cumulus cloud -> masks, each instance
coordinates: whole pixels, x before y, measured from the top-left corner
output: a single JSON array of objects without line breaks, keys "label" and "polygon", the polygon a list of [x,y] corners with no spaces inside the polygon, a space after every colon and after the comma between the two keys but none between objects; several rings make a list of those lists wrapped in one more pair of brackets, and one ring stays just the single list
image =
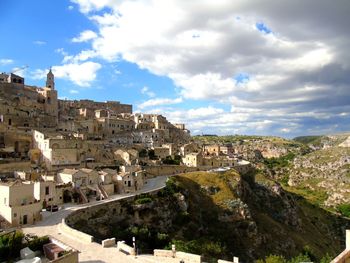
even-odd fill
[{"label": "cumulus cloud", "polygon": [[[171,0],[167,1],[109,0],[73,0],[87,17],[97,24],[99,33],[90,38],[92,44],[91,51],[96,56],[109,61],[126,60],[157,75],[170,77],[176,85],[183,99],[208,100],[232,106],[232,111],[219,113],[222,126],[237,113],[243,123],[235,123],[241,130],[252,129],[287,134],[294,134],[298,132],[312,132],[304,127],[313,125],[315,131],[325,131],[335,127],[339,130],[349,128],[344,120],[349,117],[340,114],[347,111],[350,98],[350,54],[348,50],[350,39],[348,32],[350,6],[346,0],[307,2],[300,0],[263,1],[253,0],[185,1]],[[234,77],[244,73],[247,77],[244,81],[239,81]],[[149,102],[149,106],[162,105]],[[339,122],[338,128],[334,123],[335,120]],[[197,125],[204,126],[205,121]],[[216,127],[221,127],[217,120]]]},{"label": "cumulus cloud", "polygon": [[148,100],[138,105],[137,104],[138,109],[142,110],[142,109],[154,106],[165,105],[177,104],[182,102],[183,101],[181,97],[179,98],[172,99],[168,98],[157,98]]},{"label": "cumulus cloud", "polygon": [[[102,67],[99,63],[89,61],[82,63],[68,63],[61,65],[56,66],[52,66],[52,70],[55,76],[55,78],[68,80],[81,87],[87,87],[91,86],[91,83],[96,79],[98,70]],[[36,69],[31,72],[30,77],[33,79],[45,79],[48,71],[47,69]],[[77,93],[75,89],[69,93]]]},{"label": "cumulus cloud", "polygon": [[102,67],[99,63],[89,61],[79,64],[75,63],[71,63],[65,64],[58,66],[53,66],[52,68],[53,74],[54,72],[55,77],[60,78],[67,79],[71,81],[77,85],[83,87],[88,87],[92,84],[90,83],[95,80],[97,71]]},{"label": "cumulus cloud", "polygon": [[79,36],[78,37],[74,37],[72,40],[72,42],[80,43],[81,42],[86,42],[91,40],[97,38],[97,34],[94,32],[90,30],[86,30],[82,32],[81,32]]}]

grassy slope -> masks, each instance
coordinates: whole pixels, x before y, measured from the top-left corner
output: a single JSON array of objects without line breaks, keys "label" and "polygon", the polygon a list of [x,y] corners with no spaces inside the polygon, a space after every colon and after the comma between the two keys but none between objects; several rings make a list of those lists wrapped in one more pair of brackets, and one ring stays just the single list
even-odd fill
[{"label": "grassy slope", "polygon": [[[333,215],[315,206],[300,196],[290,194],[296,201],[299,207],[298,216],[302,223],[300,229],[289,226],[275,220],[268,211],[261,209],[264,205],[259,203],[249,204],[249,208],[258,227],[259,235],[263,236],[268,239],[267,242],[255,248],[254,255],[261,258],[271,253],[282,254],[281,244],[285,243],[287,239],[291,238],[295,243],[297,247],[288,248],[284,254],[288,257],[294,256],[302,251],[303,247],[309,246],[318,258],[322,257],[327,252],[334,255],[342,250],[342,245],[338,238],[344,234],[333,230],[337,225],[339,220]],[[196,238],[196,233],[187,234],[193,230],[198,229],[198,219],[203,217],[203,211],[208,215],[216,215],[225,208],[225,201],[229,199],[233,199],[237,198],[232,189],[237,183],[238,175],[232,172],[227,174],[198,173],[192,173],[178,176],[176,180],[180,183],[180,187],[187,190],[189,193],[190,216],[193,227],[186,228],[187,238],[190,237]],[[238,227],[244,228],[244,224],[241,222],[237,225],[233,223],[226,223],[226,225],[217,221],[214,216],[210,216],[210,226],[204,224],[209,223],[202,220],[201,227],[210,229],[206,233],[202,233],[202,237],[211,233],[211,239],[218,241],[227,248],[228,251],[234,251],[239,254],[251,248],[254,240],[241,234],[239,242],[233,239],[234,235],[227,235],[227,233]],[[203,186],[210,187],[219,187],[220,191],[213,195],[208,195],[201,190]],[[268,185],[273,183],[260,174],[258,177],[258,183]],[[335,240],[334,233],[340,234]],[[179,239],[186,237],[179,235]],[[329,233],[328,228],[332,230]]]}]

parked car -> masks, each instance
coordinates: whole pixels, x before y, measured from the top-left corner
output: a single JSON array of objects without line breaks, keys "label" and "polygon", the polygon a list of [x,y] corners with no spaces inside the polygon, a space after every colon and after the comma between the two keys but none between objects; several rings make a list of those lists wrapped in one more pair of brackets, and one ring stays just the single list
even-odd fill
[{"label": "parked car", "polygon": [[57,205],[50,205],[46,207],[46,211],[57,212],[59,209]]}]

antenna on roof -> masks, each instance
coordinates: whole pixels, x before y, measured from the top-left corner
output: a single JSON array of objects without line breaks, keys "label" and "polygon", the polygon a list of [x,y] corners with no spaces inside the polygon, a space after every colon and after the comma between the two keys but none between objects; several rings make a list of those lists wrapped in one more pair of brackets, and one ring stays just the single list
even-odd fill
[{"label": "antenna on roof", "polygon": [[25,66],[21,66],[23,67],[13,69],[11,73],[15,73],[26,69],[30,66],[26,65]]}]

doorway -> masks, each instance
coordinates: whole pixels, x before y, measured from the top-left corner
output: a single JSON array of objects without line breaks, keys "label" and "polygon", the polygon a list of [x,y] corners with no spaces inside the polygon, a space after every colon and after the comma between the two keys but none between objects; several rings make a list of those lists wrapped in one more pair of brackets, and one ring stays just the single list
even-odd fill
[{"label": "doorway", "polygon": [[28,222],[28,220],[27,215],[23,215],[23,223],[25,226]]}]

